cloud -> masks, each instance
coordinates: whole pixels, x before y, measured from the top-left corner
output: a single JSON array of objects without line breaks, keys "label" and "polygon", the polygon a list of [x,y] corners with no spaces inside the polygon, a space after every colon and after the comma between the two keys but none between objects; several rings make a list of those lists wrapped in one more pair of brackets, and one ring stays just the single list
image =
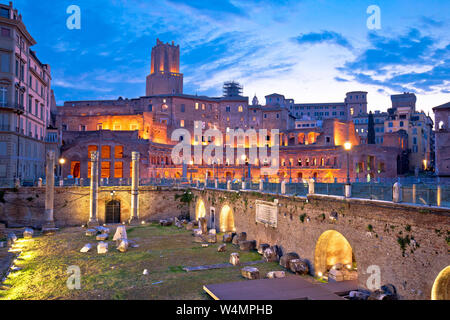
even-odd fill
[{"label": "cloud", "polygon": [[439,40],[427,35],[423,35],[418,29],[411,28],[404,34],[399,36],[395,35],[385,36],[373,33],[368,34],[369,47],[361,52],[354,60],[348,62],[339,70],[360,83],[374,85],[398,91],[427,92],[435,92],[444,89],[446,79],[450,79],[450,61],[449,44],[442,48]]},{"label": "cloud", "polygon": [[443,21],[439,21],[429,17],[424,16],[420,18],[422,19],[421,20],[422,26],[427,27],[432,27],[439,28],[445,25]]},{"label": "cloud", "polygon": [[332,43],[336,44],[345,48],[352,49],[352,46],[348,40],[340,34],[332,31],[322,31],[317,33],[313,32],[304,34],[300,34],[299,36],[294,39],[300,44],[311,44]]}]

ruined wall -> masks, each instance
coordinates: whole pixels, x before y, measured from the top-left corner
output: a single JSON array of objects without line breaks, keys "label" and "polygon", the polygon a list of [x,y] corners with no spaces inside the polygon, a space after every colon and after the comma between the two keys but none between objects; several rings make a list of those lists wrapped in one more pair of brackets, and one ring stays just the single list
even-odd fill
[{"label": "ruined wall", "polygon": [[[22,188],[17,191],[11,190],[6,191],[3,195],[4,202],[0,202],[0,223],[5,223],[9,227],[19,227],[28,226],[36,228],[42,227],[44,215],[45,203],[45,188]],[[55,222],[58,227],[79,226],[86,223],[89,219],[89,187],[56,187],[55,192],[54,215]],[[173,217],[181,214],[184,211],[178,207],[179,203],[174,201],[174,195],[182,192],[175,190],[162,190],[158,191],[152,187],[139,187],[139,205],[140,219],[148,221],[156,221],[160,219]],[[121,209],[121,223],[130,220],[131,206],[131,192],[130,187],[100,187],[99,192],[98,217],[100,224],[105,223],[106,204],[114,199],[120,201]],[[115,191],[115,196],[111,195],[111,191]]]},{"label": "ruined wall", "polygon": [[[220,227],[220,211],[223,206],[228,205],[233,209],[236,232],[247,232],[249,239],[272,245],[280,245],[285,253],[294,251],[307,260],[313,273],[316,244],[320,236],[328,230],[336,230],[346,238],[352,247],[356,259],[360,286],[367,289],[366,282],[370,275],[366,273],[369,266],[376,265],[381,268],[381,285],[390,283],[394,285],[403,299],[430,299],[432,286],[440,271],[450,264],[448,239],[450,227],[450,210],[375,201],[313,195],[307,198],[276,196],[279,201],[278,224],[276,229],[255,222],[256,209],[255,200],[275,201],[275,197],[254,192],[232,192],[208,190],[209,191],[195,191],[198,202],[201,198],[205,204],[207,216],[210,220],[210,207],[215,208],[215,226]],[[337,221],[330,220],[330,213],[337,213]],[[191,217],[195,217],[195,205],[191,205]]]}]

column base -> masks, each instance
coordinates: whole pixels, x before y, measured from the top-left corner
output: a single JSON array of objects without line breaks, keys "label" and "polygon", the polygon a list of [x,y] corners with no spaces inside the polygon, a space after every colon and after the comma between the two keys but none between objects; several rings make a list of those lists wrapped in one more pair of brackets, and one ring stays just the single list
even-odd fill
[{"label": "column base", "polygon": [[42,233],[45,235],[51,235],[60,230],[58,229],[53,221],[49,221],[51,222],[46,222],[42,227]]},{"label": "column base", "polygon": [[128,225],[139,225],[140,223],[139,218],[137,217],[131,217],[128,223],[130,224]]},{"label": "column base", "polygon": [[87,225],[89,228],[92,227],[96,227],[100,226],[98,221],[96,220],[92,220],[88,222]]}]

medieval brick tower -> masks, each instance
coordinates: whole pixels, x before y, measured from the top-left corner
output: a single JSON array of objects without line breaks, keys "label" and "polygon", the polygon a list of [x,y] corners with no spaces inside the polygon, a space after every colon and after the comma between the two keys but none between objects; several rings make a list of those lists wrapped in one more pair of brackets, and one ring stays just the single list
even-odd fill
[{"label": "medieval brick tower", "polygon": [[152,48],[151,59],[151,74],[147,77],[146,88],[146,95],[148,96],[164,94],[183,94],[183,74],[179,74],[180,64],[180,49],[179,45],[175,46],[174,42],[165,44],[158,39],[155,47]]}]

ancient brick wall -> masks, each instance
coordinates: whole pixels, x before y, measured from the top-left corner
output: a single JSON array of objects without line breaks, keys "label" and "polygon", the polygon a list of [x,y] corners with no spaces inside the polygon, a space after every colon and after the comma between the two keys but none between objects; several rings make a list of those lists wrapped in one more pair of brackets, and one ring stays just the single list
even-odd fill
[{"label": "ancient brick wall", "polygon": [[[6,191],[3,195],[4,202],[0,202],[0,223],[6,223],[8,227],[19,227],[28,226],[38,228],[42,227],[44,215],[45,203],[45,188],[22,188],[16,191],[12,190]],[[89,207],[90,191],[89,187],[56,187],[55,192],[54,215],[55,222],[58,227],[79,226],[86,223],[89,219]],[[162,190],[158,191],[152,187],[140,187],[139,202],[139,211],[141,219],[147,221],[157,221],[161,219],[178,216],[184,211],[178,207],[179,202],[174,201],[174,195],[182,192],[174,190]],[[101,224],[105,223],[106,204],[113,200],[119,200],[121,209],[120,221],[125,222],[130,219],[131,205],[131,191],[130,187],[100,187],[99,194],[98,215],[98,219]],[[110,195],[112,191],[116,191],[114,195]]]},{"label": "ancient brick wall", "polygon": [[[206,191],[195,191],[198,201],[204,201],[208,219],[211,207],[215,210],[215,225],[219,229],[221,209],[227,205],[233,209],[236,232],[247,232],[248,239],[272,245],[280,245],[284,252],[295,251],[308,262],[313,273],[317,241],[325,231],[334,230],[343,235],[351,245],[357,263],[359,284],[363,288],[367,288],[367,281],[370,275],[367,271],[368,267],[375,265],[380,267],[381,275],[381,285],[390,283],[396,287],[402,299],[430,299],[432,286],[440,271],[450,264],[449,248],[450,210],[366,200],[348,199],[315,195],[307,198],[264,195],[254,192],[230,192],[210,190]],[[256,223],[256,200],[274,201],[276,198],[279,202],[277,222],[277,229]],[[191,218],[195,218],[195,203],[191,208]],[[336,220],[329,219],[332,213],[338,215]]]}]

